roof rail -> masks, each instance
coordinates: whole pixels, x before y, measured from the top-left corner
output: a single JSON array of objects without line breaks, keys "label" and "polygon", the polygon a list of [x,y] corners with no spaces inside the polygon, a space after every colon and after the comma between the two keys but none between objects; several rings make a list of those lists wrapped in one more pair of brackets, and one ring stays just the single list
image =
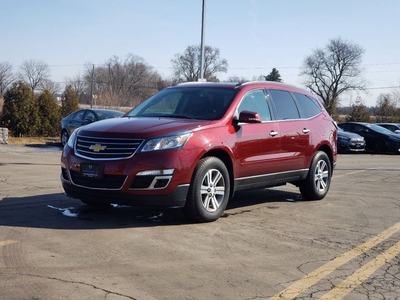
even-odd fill
[{"label": "roof rail", "polygon": [[205,81],[189,81],[185,82],[181,82],[176,84],[177,85],[194,84],[197,84],[208,83]]}]

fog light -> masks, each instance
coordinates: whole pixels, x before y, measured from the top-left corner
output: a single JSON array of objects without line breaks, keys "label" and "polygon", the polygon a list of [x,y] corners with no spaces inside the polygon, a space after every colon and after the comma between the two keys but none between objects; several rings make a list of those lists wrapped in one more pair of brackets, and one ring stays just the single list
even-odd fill
[{"label": "fog light", "polygon": [[166,187],[170,180],[170,178],[161,178],[157,179],[154,185],[154,188],[162,188]]}]

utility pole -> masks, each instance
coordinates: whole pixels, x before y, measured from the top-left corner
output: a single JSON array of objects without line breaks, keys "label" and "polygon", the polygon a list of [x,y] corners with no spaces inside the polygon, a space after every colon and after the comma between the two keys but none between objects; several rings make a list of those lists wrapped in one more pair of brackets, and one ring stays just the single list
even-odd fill
[{"label": "utility pole", "polygon": [[199,81],[205,81],[204,78],[204,56],[205,58],[204,50],[205,44],[204,46],[205,34],[205,20],[206,4],[206,0],[202,0],[202,19],[201,38],[201,53],[200,68]]}]

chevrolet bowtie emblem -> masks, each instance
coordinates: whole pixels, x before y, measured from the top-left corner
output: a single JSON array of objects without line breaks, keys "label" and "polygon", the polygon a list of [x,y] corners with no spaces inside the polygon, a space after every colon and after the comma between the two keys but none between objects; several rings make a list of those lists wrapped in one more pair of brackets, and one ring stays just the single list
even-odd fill
[{"label": "chevrolet bowtie emblem", "polygon": [[97,152],[105,150],[107,146],[103,146],[100,144],[94,144],[96,145],[91,145],[89,148],[89,149],[95,151],[93,152]]}]

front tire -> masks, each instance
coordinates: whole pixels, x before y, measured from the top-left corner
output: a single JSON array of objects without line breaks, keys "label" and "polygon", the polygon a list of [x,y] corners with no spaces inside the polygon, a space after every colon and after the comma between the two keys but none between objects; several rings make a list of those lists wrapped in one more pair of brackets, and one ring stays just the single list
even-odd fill
[{"label": "front tire", "polygon": [[199,161],[196,167],[193,175],[184,210],[185,213],[188,218],[200,222],[209,222],[217,220],[223,213],[228,203],[230,190],[230,182],[229,173],[224,163],[219,159],[215,157],[206,157]]},{"label": "front tire", "polygon": [[67,144],[69,137],[69,135],[67,131],[65,130],[63,130],[61,134],[61,140],[62,146],[65,146]]},{"label": "front tire", "polygon": [[331,180],[332,172],[331,164],[329,158],[326,153],[322,151],[318,151],[315,155],[311,164],[307,178],[299,185],[300,192],[305,200],[319,200],[324,198],[328,192],[330,185]]}]

